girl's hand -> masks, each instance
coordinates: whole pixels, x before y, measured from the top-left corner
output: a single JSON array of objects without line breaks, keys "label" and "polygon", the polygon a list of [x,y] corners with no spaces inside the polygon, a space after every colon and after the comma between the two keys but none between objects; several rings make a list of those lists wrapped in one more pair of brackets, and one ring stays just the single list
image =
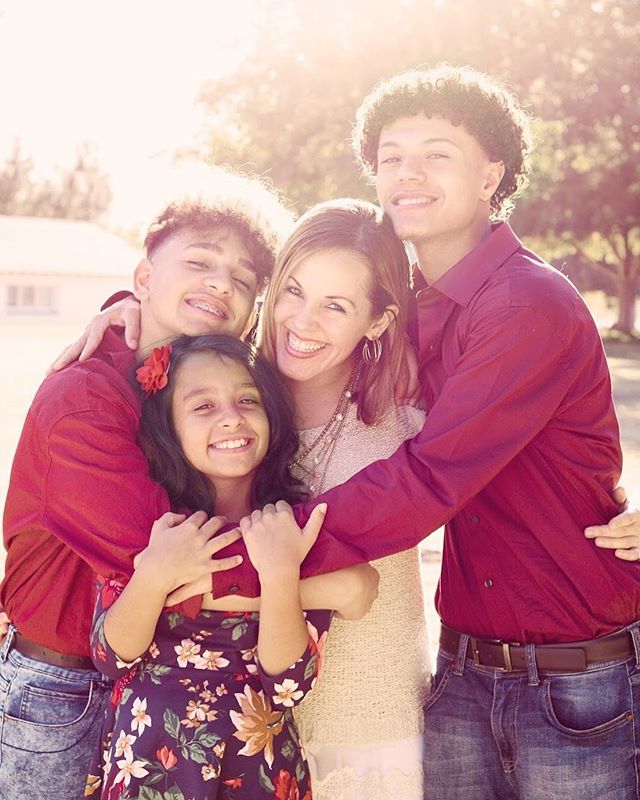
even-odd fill
[{"label": "girl's hand", "polygon": [[135,559],[136,573],[145,572],[149,583],[167,595],[181,586],[202,580],[206,582],[207,590],[211,589],[211,573],[236,567],[243,561],[240,555],[217,560],[212,558],[214,554],[240,538],[240,532],[237,528],[217,536],[216,535],[227,519],[219,516],[208,519],[205,512],[199,511],[187,518],[180,514],[166,513],[153,524],[149,544]]},{"label": "girl's hand", "polygon": [[261,580],[282,576],[299,575],[300,565],[316,540],[325,517],[327,506],[323,503],[315,507],[303,529],[298,526],[290,506],[285,501],[279,500],[275,505],[269,504],[262,510],[257,510],[240,521],[240,528],[251,562],[259,574]]},{"label": "girl's hand", "polygon": [[124,328],[126,345],[132,350],[137,349],[140,333],[140,303],[131,295],[121,300],[97,314],[90,322],[81,336],[61,353],[49,368],[48,374],[64,367],[76,360],[83,361],[90,357],[99,346],[106,332],[111,325]]}]

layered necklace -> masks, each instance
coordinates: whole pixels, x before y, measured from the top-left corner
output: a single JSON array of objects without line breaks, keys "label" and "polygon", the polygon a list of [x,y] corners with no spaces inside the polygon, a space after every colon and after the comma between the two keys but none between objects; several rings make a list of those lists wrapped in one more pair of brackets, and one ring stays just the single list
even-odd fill
[{"label": "layered necklace", "polygon": [[323,491],[328,468],[346,417],[347,412],[357,389],[362,363],[358,360],[341,394],[336,407],[331,417],[319,434],[296,458],[291,465],[294,472],[304,483],[311,494],[315,496]]}]

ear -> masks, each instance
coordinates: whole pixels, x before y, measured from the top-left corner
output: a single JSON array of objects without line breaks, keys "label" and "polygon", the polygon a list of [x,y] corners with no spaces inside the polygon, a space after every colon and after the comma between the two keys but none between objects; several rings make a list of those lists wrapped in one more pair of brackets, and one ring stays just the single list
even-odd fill
[{"label": "ear", "polygon": [[134,272],[134,278],[133,283],[134,285],[133,294],[139,301],[148,300],[149,296],[149,284],[154,265],[146,258],[140,261]]},{"label": "ear", "polygon": [[375,339],[379,338],[396,318],[399,312],[399,307],[394,304],[390,304],[372,324],[365,334],[368,339]]},{"label": "ear", "polygon": [[504,162],[500,161],[489,161],[485,171],[485,178],[484,183],[481,189],[480,199],[484,201],[489,201],[494,195],[500,184],[505,172]]}]

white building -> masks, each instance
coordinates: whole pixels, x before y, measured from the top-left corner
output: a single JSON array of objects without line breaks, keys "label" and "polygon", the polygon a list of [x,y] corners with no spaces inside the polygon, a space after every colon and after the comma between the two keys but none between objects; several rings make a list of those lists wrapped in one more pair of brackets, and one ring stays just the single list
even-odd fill
[{"label": "white building", "polygon": [[117,236],[90,222],[71,220],[9,216],[0,215],[0,323],[11,327],[35,324],[49,328],[59,324],[84,325],[92,315],[115,290],[131,288],[133,271],[141,256],[136,249]]}]

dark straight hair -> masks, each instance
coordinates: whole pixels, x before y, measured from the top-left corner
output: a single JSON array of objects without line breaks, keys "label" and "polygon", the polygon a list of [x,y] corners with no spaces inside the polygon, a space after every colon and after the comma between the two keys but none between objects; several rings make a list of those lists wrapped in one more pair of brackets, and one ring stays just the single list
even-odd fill
[{"label": "dark straight hair", "polygon": [[255,508],[282,499],[293,503],[306,496],[301,483],[291,475],[289,465],[294,461],[298,446],[298,437],[294,426],[292,406],[286,390],[274,369],[249,346],[231,336],[210,334],[194,337],[182,336],[173,341],[167,387],[144,399],[139,430],[139,442],[148,460],[152,478],[166,489],[174,509],[204,510],[211,515],[215,513],[215,494],[210,480],[191,465],[185,456],[175,431],[172,416],[172,399],[177,375],[183,362],[194,353],[206,353],[233,360],[246,368],[259,391],[268,420],[270,433],[267,453],[256,471],[252,492],[252,502]]}]

